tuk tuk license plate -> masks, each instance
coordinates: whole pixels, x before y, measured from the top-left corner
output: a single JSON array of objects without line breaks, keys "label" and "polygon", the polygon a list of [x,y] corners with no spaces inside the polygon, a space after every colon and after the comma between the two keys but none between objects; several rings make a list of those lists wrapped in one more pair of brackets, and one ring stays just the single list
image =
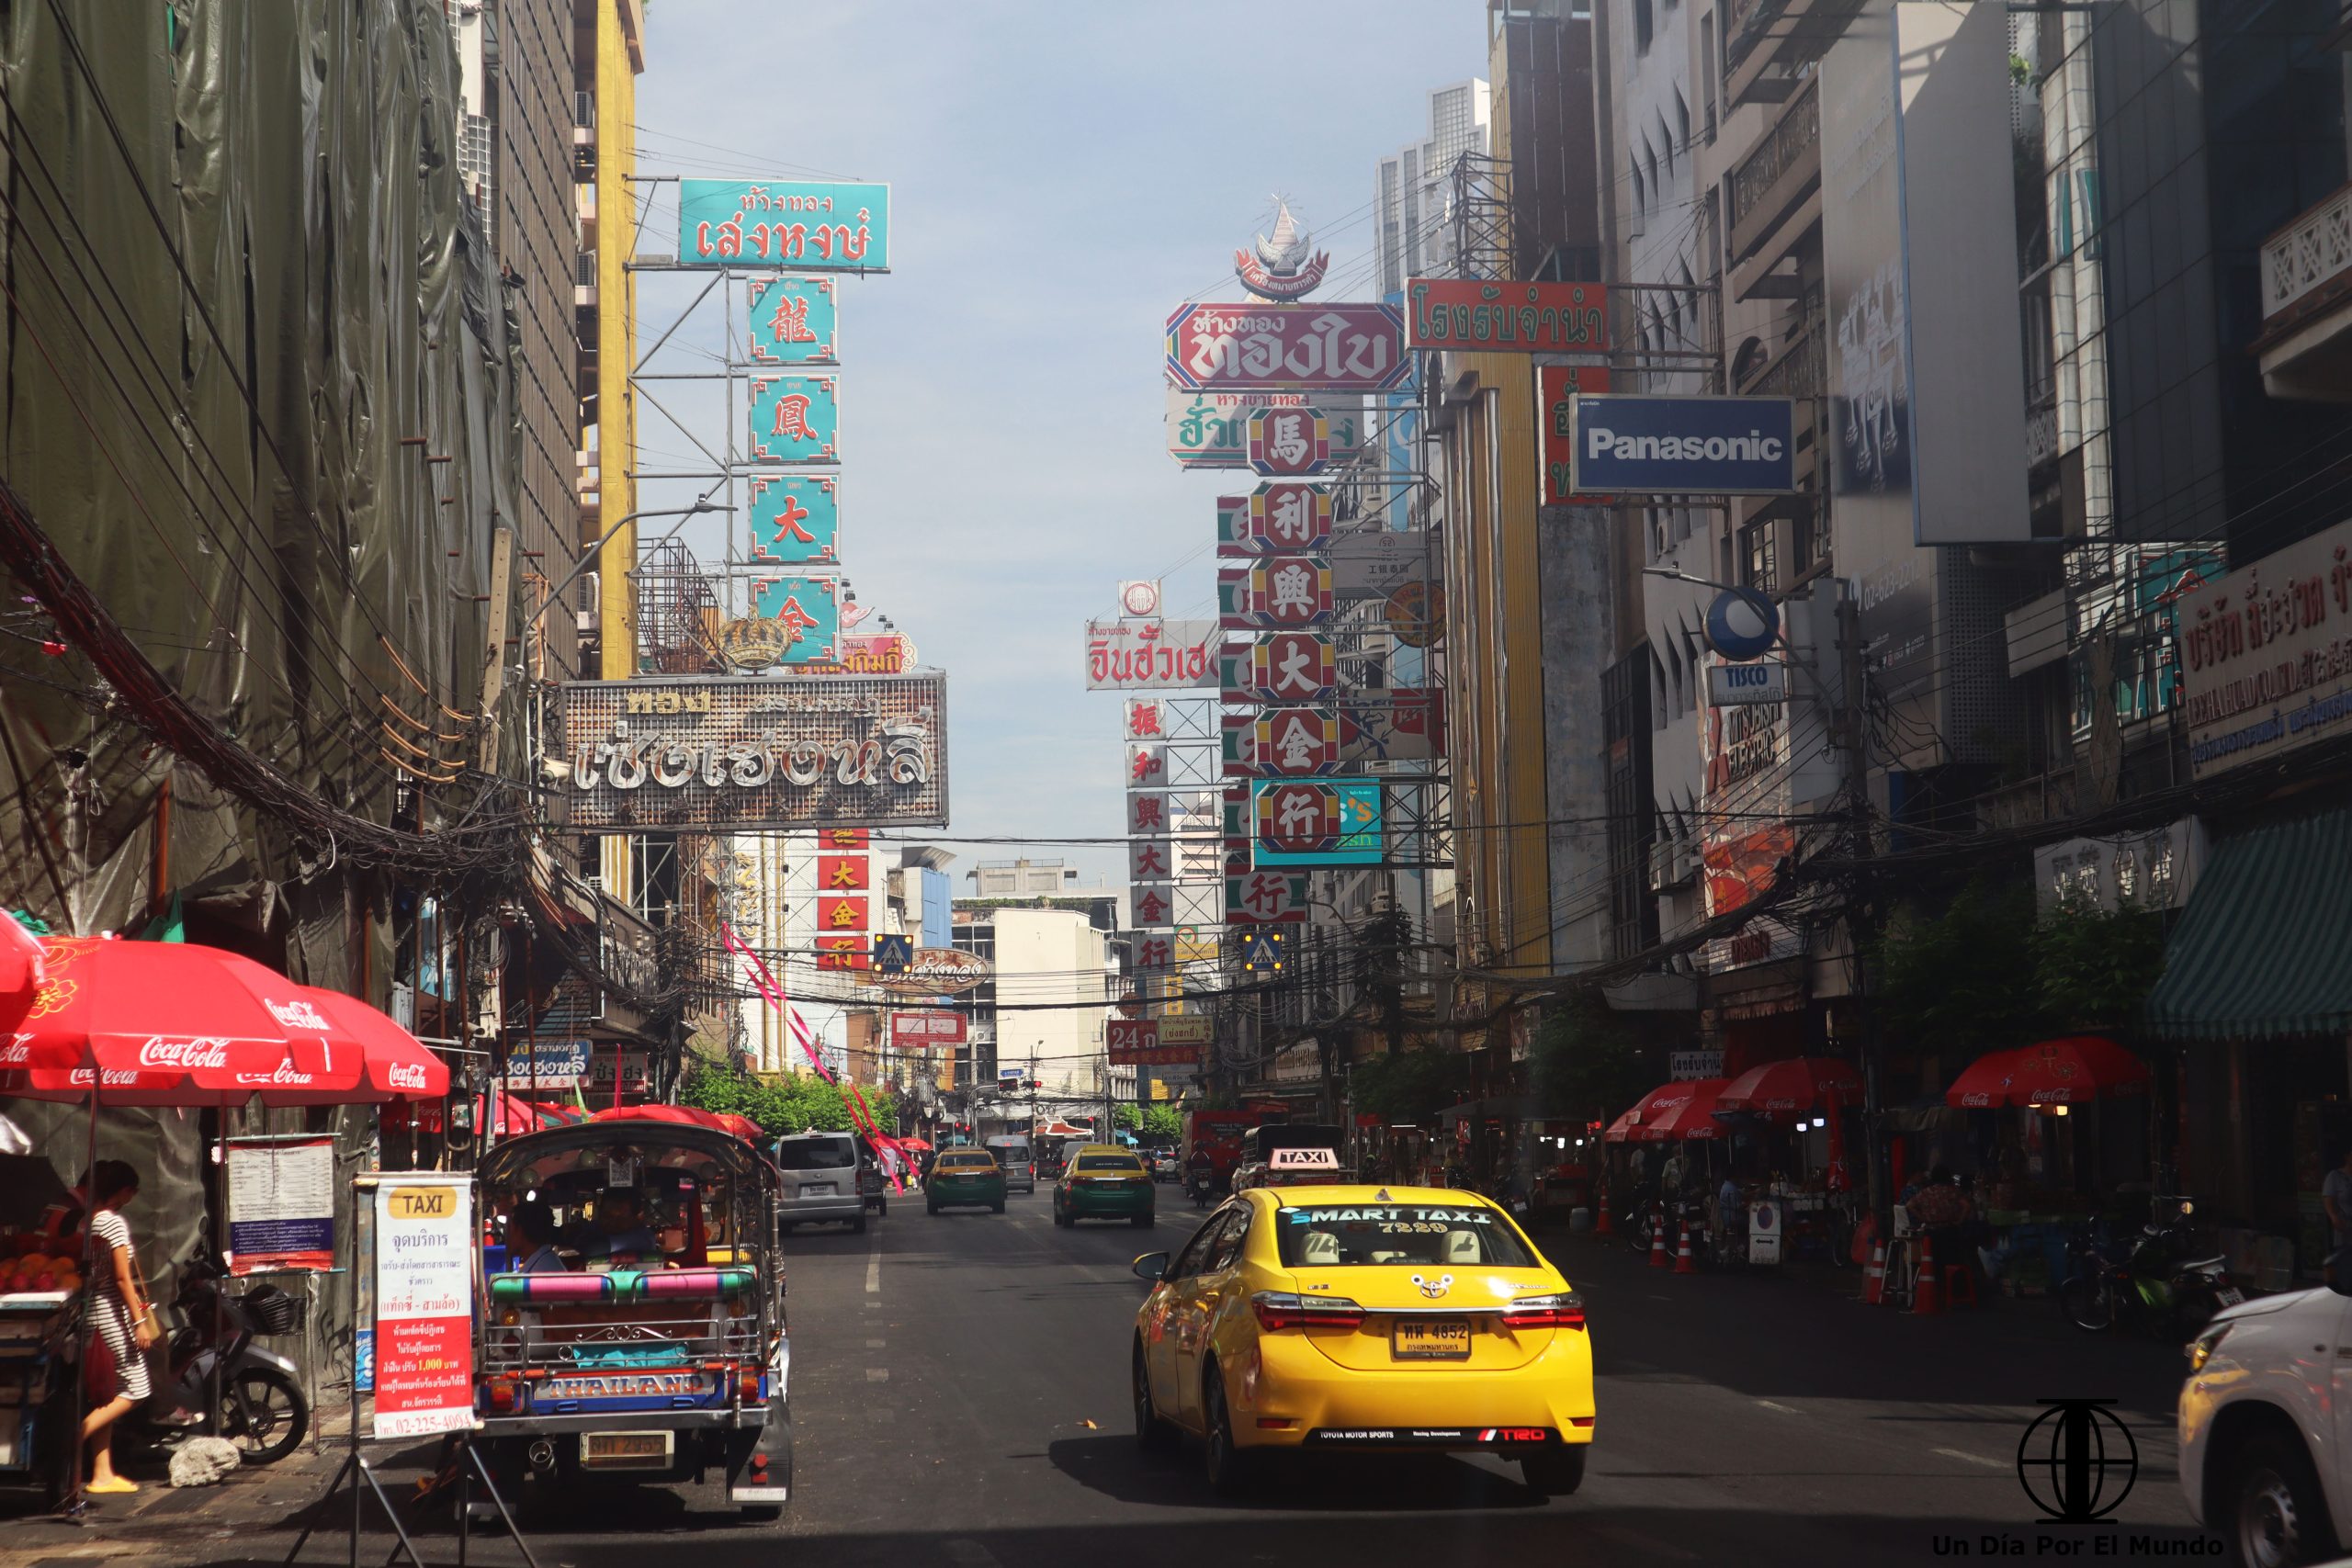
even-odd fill
[{"label": "tuk tuk license plate", "polygon": [[645,1432],[611,1432],[582,1434],[581,1463],[583,1469],[616,1470],[665,1469],[670,1465],[674,1434],[666,1430]]},{"label": "tuk tuk license plate", "polygon": [[1467,1359],[1471,1353],[1471,1324],[1465,1318],[1407,1318],[1398,1320],[1392,1328],[1392,1359]]}]

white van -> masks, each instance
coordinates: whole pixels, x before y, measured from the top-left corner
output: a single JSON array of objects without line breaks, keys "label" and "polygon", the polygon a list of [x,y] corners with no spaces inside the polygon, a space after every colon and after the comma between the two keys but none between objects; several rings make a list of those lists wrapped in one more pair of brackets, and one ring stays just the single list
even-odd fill
[{"label": "white van", "polygon": [[1007,1135],[989,1138],[985,1145],[1004,1171],[1007,1192],[1019,1191],[1034,1194],[1035,1190],[1034,1153],[1029,1139],[1023,1135]]}]

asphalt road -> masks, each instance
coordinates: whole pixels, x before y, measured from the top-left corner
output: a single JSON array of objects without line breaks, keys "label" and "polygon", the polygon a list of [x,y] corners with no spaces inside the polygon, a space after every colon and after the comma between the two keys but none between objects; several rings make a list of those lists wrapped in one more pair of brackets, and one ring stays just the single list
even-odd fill
[{"label": "asphalt road", "polygon": [[[1208,1496],[1193,1450],[1147,1457],[1133,1443],[1125,1379],[1132,1314],[1142,1292],[1126,1269],[1135,1253],[1181,1245],[1199,1216],[1171,1188],[1153,1235],[1110,1224],[1053,1229],[1046,1194],[1013,1198],[1007,1213],[927,1214],[902,1202],[862,1237],[828,1230],[795,1233],[789,1262],[796,1446],[795,1501],[782,1524],[746,1528],[701,1499],[619,1489],[533,1535],[541,1564],[637,1568],[650,1562],[731,1568],[791,1557],[832,1567],[964,1568],[1251,1562],[1899,1564],[1934,1560],[1957,1539],[1971,1555],[2173,1562],[2193,1534],[2175,1484],[2169,1416],[2179,1359],[2151,1343],[2074,1336],[2042,1303],[1926,1320],[1869,1310],[1799,1280],[1654,1273],[1625,1247],[1563,1240],[1556,1257],[1588,1299],[1600,1368],[1598,1440],[1585,1488],[1567,1500],[1535,1497],[1503,1462],[1447,1458],[1343,1461],[1283,1472],[1258,1497],[1227,1506]],[[2137,1485],[2105,1526],[2041,1526],[2015,1473],[2019,1437],[2045,1397],[2115,1397],[2140,1449]]]}]

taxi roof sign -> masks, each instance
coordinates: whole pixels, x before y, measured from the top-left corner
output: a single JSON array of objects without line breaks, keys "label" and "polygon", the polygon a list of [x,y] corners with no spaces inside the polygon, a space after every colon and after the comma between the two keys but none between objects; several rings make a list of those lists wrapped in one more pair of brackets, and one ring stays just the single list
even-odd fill
[{"label": "taxi roof sign", "polygon": [[1328,1147],[1275,1148],[1269,1156],[1269,1169],[1339,1169],[1338,1153]]}]

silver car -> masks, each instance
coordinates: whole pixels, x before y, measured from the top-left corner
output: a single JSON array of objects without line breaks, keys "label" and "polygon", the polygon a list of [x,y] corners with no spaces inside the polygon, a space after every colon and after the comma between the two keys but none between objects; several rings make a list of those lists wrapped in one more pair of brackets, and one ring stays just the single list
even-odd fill
[{"label": "silver car", "polygon": [[1027,1138],[1017,1136],[1000,1136],[988,1139],[986,1147],[1004,1170],[1007,1192],[1019,1191],[1035,1194],[1035,1170],[1032,1147]]},{"label": "silver car", "polygon": [[859,1187],[859,1156],[856,1140],[851,1134],[820,1132],[782,1137],[773,1145],[782,1178],[779,1228],[787,1232],[794,1224],[837,1221],[862,1234],[866,1228],[866,1201]]}]

